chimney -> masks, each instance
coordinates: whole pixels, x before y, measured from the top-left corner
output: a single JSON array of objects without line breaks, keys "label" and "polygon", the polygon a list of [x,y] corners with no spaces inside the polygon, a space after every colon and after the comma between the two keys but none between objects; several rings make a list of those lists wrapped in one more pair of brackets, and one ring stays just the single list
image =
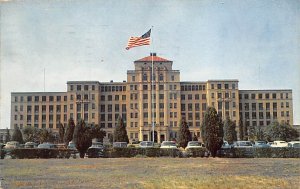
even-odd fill
[{"label": "chimney", "polygon": [[156,56],[156,53],[150,53],[150,56]]}]

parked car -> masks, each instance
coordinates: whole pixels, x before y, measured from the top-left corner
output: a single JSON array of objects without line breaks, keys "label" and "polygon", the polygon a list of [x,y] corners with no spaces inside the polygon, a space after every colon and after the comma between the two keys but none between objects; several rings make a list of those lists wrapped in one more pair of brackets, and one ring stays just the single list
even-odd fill
[{"label": "parked car", "polygon": [[44,149],[55,149],[56,147],[54,144],[50,143],[46,143],[48,142],[40,144],[39,144],[37,148]]},{"label": "parked car", "polygon": [[76,150],[78,150],[76,148],[76,144],[72,141],[70,141],[67,147],[67,149]]},{"label": "parked car", "polygon": [[6,149],[12,149],[19,148],[20,145],[19,142],[15,141],[9,141],[11,142],[7,142],[4,147]]},{"label": "parked car", "polygon": [[38,144],[34,142],[26,142],[24,147],[27,148],[37,148]]},{"label": "parked car", "polygon": [[270,147],[269,143],[268,145],[266,141],[255,141],[253,147],[262,148],[266,148]]},{"label": "parked car", "polygon": [[140,147],[140,141],[132,141],[131,144],[128,144],[127,147]]},{"label": "parked car", "polygon": [[288,147],[295,148],[300,148],[300,141],[290,141],[292,142],[288,142]]},{"label": "parked car", "polygon": [[97,146],[91,146],[91,148],[90,146],[85,154],[85,157],[88,158],[95,158],[104,157],[104,147],[102,146],[103,147]]},{"label": "parked car", "polygon": [[154,143],[151,141],[142,141],[141,143],[140,141],[139,147],[142,148],[153,148],[154,147]]},{"label": "parked car", "polygon": [[248,148],[253,147],[251,142],[249,141],[236,141],[235,143],[234,141],[233,147],[236,148],[242,148],[240,147],[244,148]]},{"label": "parked car", "polygon": [[272,145],[270,146],[273,147],[288,147],[288,143],[285,141],[274,141]]},{"label": "parked car", "polygon": [[127,142],[114,142],[113,145],[114,148],[126,148],[127,146]]},{"label": "parked car", "polygon": [[176,149],[177,147],[175,142],[173,141],[164,141],[161,143],[161,147],[159,148],[168,149]]},{"label": "parked car", "polygon": [[224,149],[228,149],[232,148],[232,144],[231,146],[227,141],[223,141],[222,147],[220,148]]},{"label": "parked car", "polygon": [[186,150],[192,148],[202,148],[202,144],[200,142],[196,141],[189,141],[186,148],[185,147]]}]

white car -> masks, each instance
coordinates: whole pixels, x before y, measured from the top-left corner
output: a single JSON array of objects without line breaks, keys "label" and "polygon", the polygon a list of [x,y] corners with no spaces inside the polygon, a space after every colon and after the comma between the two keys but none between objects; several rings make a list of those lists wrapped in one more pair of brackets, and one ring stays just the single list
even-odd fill
[{"label": "white car", "polygon": [[249,148],[253,147],[252,143],[249,141],[236,141],[233,146],[235,148]]},{"label": "white car", "polygon": [[288,143],[285,141],[274,141],[272,145],[270,146],[273,147],[288,147]]},{"label": "white car", "polygon": [[54,144],[45,142],[46,143],[39,144],[37,148],[42,149],[55,149],[56,147]]},{"label": "white car", "polygon": [[154,147],[154,143],[151,141],[142,141],[141,143],[140,141],[139,147],[142,148],[153,148]]},{"label": "white car", "polygon": [[9,141],[9,143],[8,141],[4,147],[6,149],[12,149],[19,148],[20,145],[19,142],[15,141]]},{"label": "white car", "polygon": [[202,146],[200,142],[196,141],[191,141],[189,142],[188,143],[186,149],[186,150],[192,148],[202,148]]},{"label": "white car", "polygon": [[175,142],[173,141],[164,141],[161,143],[161,147],[159,148],[166,149],[176,149],[177,147]]}]

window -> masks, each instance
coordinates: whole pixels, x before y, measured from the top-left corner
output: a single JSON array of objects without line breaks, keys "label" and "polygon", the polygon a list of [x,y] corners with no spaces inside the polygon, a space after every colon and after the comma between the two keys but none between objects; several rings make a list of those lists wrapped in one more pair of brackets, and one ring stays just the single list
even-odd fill
[{"label": "window", "polygon": [[229,93],[225,93],[225,98],[229,98]]},{"label": "window", "polygon": [[252,103],[252,111],[256,111],[256,103]]},{"label": "window", "polygon": [[77,91],[81,91],[81,85],[77,85]]},{"label": "window", "polygon": [[248,94],[244,94],[244,99],[249,99],[249,95]]},{"label": "window", "polygon": [[229,89],[229,85],[227,84],[225,84],[225,89]]},{"label": "window", "polygon": [[192,94],[188,94],[188,100],[192,100]]},{"label": "window", "polygon": [[222,85],[221,84],[217,84],[217,88],[220,89],[222,88]]},{"label": "window", "polygon": [[273,110],[277,110],[277,103],[273,103]]},{"label": "window", "polygon": [[31,96],[27,96],[27,101],[30,102],[32,101],[32,97]]},{"label": "window", "polygon": [[88,95],[86,93],[84,96],[84,100],[88,100]]},{"label": "window", "polygon": [[236,86],[233,82],[232,87],[233,90],[234,88],[235,90]]},{"label": "window", "polygon": [[192,105],[194,104],[190,103],[188,105],[188,111],[192,111]]},{"label": "window", "polygon": [[35,102],[38,102],[39,100],[39,96],[35,96]]},{"label": "window", "polygon": [[211,93],[211,98],[214,98],[214,93]]},{"label": "window", "polygon": [[143,85],[143,90],[148,90],[148,85]]},{"label": "window", "polygon": [[269,99],[269,93],[266,93],[265,96],[266,99]]},{"label": "window", "polygon": [[202,94],[202,99],[205,100],[206,98],[206,94]]},{"label": "window", "polygon": [[286,108],[289,108],[289,102],[286,102]]},{"label": "window", "polygon": [[143,81],[147,81],[147,75],[145,74],[143,74]]},{"label": "window", "polygon": [[185,100],[185,95],[181,95],[181,100]]},{"label": "window", "polygon": [[159,99],[164,99],[164,94],[159,94]]},{"label": "window", "polygon": [[119,101],[119,95],[115,95],[115,100],[118,101]]},{"label": "window", "polygon": [[258,94],[258,98],[261,99],[262,99],[262,94]]},{"label": "window", "polygon": [[199,103],[196,103],[195,106],[195,111],[199,111],[200,109]]},{"label": "window", "polygon": [[122,100],[126,100],[126,95],[122,95]]},{"label": "window", "polygon": [[171,80],[174,81],[174,75],[171,75]]},{"label": "window", "polygon": [[132,76],[132,81],[135,81],[135,76]]},{"label": "window", "polygon": [[255,94],[251,94],[251,99],[255,99],[256,94],[255,96]]},{"label": "window", "polygon": [[159,90],[164,90],[164,86],[163,85],[159,85]]},{"label": "window", "polygon": [[222,110],[222,102],[218,102],[218,110]]},{"label": "window", "polygon": [[206,103],[202,103],[202,111],[206,111]]},{"label": "window", "polygon": [[31,113],[31,106],[27,106],[27,112],[30,113]]},{"label": "window", "polygon": [[[143,116],[145,117],[143,118],[148,118],[148,113],[146,112],[144,112]],[[145,125],[145,124],[144,123],[144,125]]]},{"label": "window", "polygon": [[112,101],[112,95],[108,95],[108,101]]},{"label": "window", "polygon": [[276,93],[272,93],[272,98],[274,99],[278,98],[277,97]]},{"label": "window", "polygon": [[164,108],[164,103],[159,103],[159,108],[162,109]]},{"label": "window", "polygon": [[84,85],[84,90],[87,91],[89,87],[88,85]]},{"label": "window", "polygon": [[163,74],[160,74],[159,76],[159,80],[162,81],[163,81],[164,77],[163,78]]},{"label": "window", "polygon": [[92,89],[94,92],[95,89],[95,85],[92,85]]},{"label": "window", "polygon": [[211,84],[211,89],[214,89],[214,84]]},{"label": "window", "polygon": [[217,98],[222,98],[222,93],[218,93],[217,96]]}]

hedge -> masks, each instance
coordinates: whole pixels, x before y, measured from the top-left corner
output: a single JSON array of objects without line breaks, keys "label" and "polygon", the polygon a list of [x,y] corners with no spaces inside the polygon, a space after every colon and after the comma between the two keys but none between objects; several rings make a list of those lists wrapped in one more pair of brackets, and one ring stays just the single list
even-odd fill
[{"label": "hedge", "polygon": [[15,149],[7,150],[6,153],[12,157],[14,159],[31,159],[40,158],[44,159],[53,158],[68,158],[71,156],[72,150],[66,149],[48,149],[30,148],[19,148]]},{"label": "hedge", "polygon": [[227,149],[223,149],[219,151],[219,157],[236,158],[300,158],[300,148],[277,147],[271,148],[273,147],[267,148],[257,148],[251,147],[253,148],[237,148]]},{"label": "hedge", "polygon": [[203,148],[190,148],[186,150],[187,156],[190,157],[207,157],[208,155],[208,150],[206,148],[202,147]]},{"label": "hedge", "polygon": [[149,157],[182,157],[182,154],[180,150],[178,149],[169,149],[151,148],[108,148],[104,150],[105,157],[109,158],[128,157],[136,157],[140,156]]}]

